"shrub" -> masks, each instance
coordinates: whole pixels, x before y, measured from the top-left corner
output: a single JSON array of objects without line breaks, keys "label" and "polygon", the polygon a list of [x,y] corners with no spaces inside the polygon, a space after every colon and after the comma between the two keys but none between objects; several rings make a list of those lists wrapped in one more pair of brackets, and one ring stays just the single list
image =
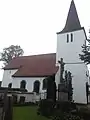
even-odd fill
[{"label": "shrub", "polygon": [[76,109],[76,104],[72,102],[66,101],[67,102],[63,101],[65,102],[61,101],[57,101],[56,106],[57,110],[59,110],[63,112],[68,112],[74,109]]},{"label": "shrub", "polygon": [[59,112],[58,115],[55,116],[51,119],[54,120],[85,120],[83,118],[77,115],[74,115],[69,112],[70,113],[63,112]]},{"label": "shrub", "polygon": [[83,107],[84,108],[80,108],[80,110],[78,112],[79,116],[84,116],[82,117],[86,120],[90,120],[90,109]]},{"label": "shrub", "polygon": [[37,113],[42,115],[48,117],[52,115],[54,111],[54,107],[55,105],[53,101],[48,99],[47,100],[45,99],[46,100],[41,100],[39,104],[38,112]]},{"label": "shrub", "polygon": [[24,103],[15,103],[14,106],[18,107],[21,106],[19,107],[28,106],[36,106],[38,104],[36,103],[30,102],[26,102]]}]

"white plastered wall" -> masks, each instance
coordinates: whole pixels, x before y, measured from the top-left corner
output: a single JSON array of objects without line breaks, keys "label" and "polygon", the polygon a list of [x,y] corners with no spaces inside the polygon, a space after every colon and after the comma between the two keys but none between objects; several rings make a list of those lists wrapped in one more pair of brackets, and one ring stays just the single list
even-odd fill
[{"label": "white plastered wall", "polygon": [[16,69],[12,70],[4,70],[3,78],[2,81],[2,85],[0,86],[4,87],[8,87],[8,84],[11,83],[12,83],[13,77],[12,79],[12,75],[18,70]]},{"label": "white plastered wall", "polygon": [[40,81],[40,92],[44,92],[44,90],[42,90],[43,86],[43,79],[46,77],[13,77],[12,86],[14,88],[20,88],[20,84],[22,80],[25,80],[26,82],[26,90],[27,88],[28,92],[32,92],[33,90],[33,86],[35,81],[38,80]]},{"label": "white plastered wall", "polygon": [[[82,47],[80,47],[84,44],[85,44],[86,37],[85,36],[84,30],[83,29],[81,30],[76,31],[62,34],[58,34],[57,37],[57,49],[56,58],[56,62],[57,64],[59,59],[60,61],[60,58],[63,58],[64,62],[67,63],[75,63],[82,62],[79,57],[79,54],[83,53],[82,52]],[[88,78],[86,76],[86,71],[88,70],[85,64],[84,63],[82,64],[66,64],[65,66],[65,70],[67,70],[71,72],[73,77],[72,79],[73,91],[73,100],[78,103],[82,103],[86,104],[87,103],[86,94],[86,82],[88,82]],[[56,75],[56,83],[60,82],[60,77],[59,75],[60,71],[58,71],[58,73]],[[71,42],[71,33],[73,34],[73,42]],[[67,34],[69,35],[69,41],[67,44]]]}]

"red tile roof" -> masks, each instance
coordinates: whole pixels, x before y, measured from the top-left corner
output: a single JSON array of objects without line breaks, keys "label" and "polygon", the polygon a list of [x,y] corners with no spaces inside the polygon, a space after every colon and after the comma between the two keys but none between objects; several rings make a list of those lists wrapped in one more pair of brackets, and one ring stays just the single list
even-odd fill
[{"label": "red tile roof", "polygon": [[56,54],[54,53],[52,53],[50,54],[35,55],[31,56],[24,56],[15,58],[4,68],[5,70],[12,69],[18,69],[18,71],[12,76],[15,77],[40,77],[40,76],[42,77],[51,75],[56,73],[58,69],[59,68],[55,66],[56,62]]}]

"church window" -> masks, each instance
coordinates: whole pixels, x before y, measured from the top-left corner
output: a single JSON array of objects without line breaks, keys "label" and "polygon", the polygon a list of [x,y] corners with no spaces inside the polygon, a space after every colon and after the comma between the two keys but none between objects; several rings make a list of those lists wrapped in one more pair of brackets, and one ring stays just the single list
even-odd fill
[{"label": "church window", "polygon": [[18,102],[23,103],[25,102],[25,97],[24,96],[20,96],[20,101]]},{"label": "church window", "polygon": [[25,89],[26,87],[26,81],[24,80],[22,80],[20,84],[20,88],[21,88]]},{"label": "church window", "polygon": [[69,34],[67,34],[67,44],[69,41]]},{"label": "church window", "polygon": [[71,42],[73,42],[73,34],[71,32]]},{"label": "church window", "polygon": [[40,88],[40,83],[37,79],[34,83],[33,93],[34,92],[36,92],[38,95]]},{"label": "church window", "polygon": [[9,83],[8,86],[8,88],[11,88],[12,87],[12,83]]},{"label": "church window", "polygon": [[47,79],[44,79],[43,82],[43,89],[47,89]]}]

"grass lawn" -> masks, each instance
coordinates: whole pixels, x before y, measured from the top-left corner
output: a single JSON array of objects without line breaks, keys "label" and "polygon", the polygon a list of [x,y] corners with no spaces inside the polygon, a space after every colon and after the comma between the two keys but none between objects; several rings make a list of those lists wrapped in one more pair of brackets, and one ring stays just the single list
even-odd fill
[{"label": "grass lawn", "polygon": [[13,110],[13,120],[50,120],[42,116],[38,115],[37,114],[37,107],[33,106],[26,106],[22,107],[14,107]]}]

